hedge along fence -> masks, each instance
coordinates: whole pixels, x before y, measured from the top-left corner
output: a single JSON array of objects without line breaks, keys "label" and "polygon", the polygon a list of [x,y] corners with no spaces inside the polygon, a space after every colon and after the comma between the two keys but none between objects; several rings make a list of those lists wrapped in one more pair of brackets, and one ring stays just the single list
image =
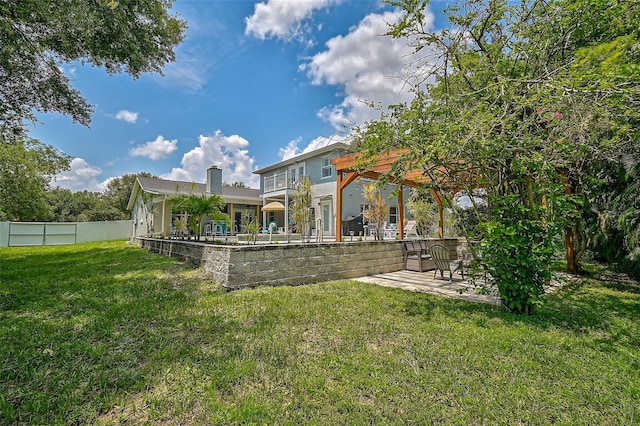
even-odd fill
[{"label": "hedge along fence", "polygon": [[121,221],[81,222],[64,223],[60,222],[0,222],[0,247],[19,246],[36,246],[69,244],[130,238],[133,232],[132,220],[123,220]]},{"label": "hedge along fence", "polygon": [[403,241],[379,241],[328,243],[305,243],[229,246],[208,244],[200,242],[146,238],[136,238],[137,245],[157,253],[189,261],[205,269],[225,288],[231,290],[247,287],[309,284],[340,279],[347,279],[396,271],[403,269]]}]

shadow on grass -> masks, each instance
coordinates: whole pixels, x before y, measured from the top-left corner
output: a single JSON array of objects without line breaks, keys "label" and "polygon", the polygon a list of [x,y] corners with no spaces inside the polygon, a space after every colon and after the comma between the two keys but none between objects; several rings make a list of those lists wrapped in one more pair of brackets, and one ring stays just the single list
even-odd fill
[{"label": "shadow on grass", "polygon": [[408,316],[417,317],[427,320],[432,316],[435,310],[445,311],[448,315],[461,321],[480,316],[492,319],[498,319],[507,324],[526,324],[542,330],[548,330],[552,328],[562,328],[579,334],[587,331],[602,335],[602,342],[607,344],[621,338],[635,341],[635,346],[640,346],[640,340],[634,339],[634,333],[639,332],[637,323],[640,316],[640,284],[623,274],[611,273],[599,273],[566,284],[554,293],[546,295],[543,304],[535,310],[533,315],[513,314],[501,307],[480,303],[472,303],[460,300],[421,294],[411,298],[405,302],[403,310]]},{"label": "shadow on grass", "polygon": [[[12,250],[10,256],[3,252],[0,288],[0,357],[3,361],[0,370],[0,424],[26,423],[46,424],[95,423],[97,414],[116,404],[121,395],[134,394],[154,385],[157,374],[175,366],[203,362],[203,350],[214,351],[216,360],[225,372],[225,366],[235,365],[235,356],[242,350],[235,337],[242,325],[212,311],[200,316],[192,314],[201,297],[223,292],[192,266],[126,246],[122,243],[82,249],[38,249]],[[223,383],[225,374],[215,379]]]},{"label": "shadow on grass", "polygon": [[[284,401],[308,407],[298,410],[300,416],[325,413],[346,397],[335,390],[340,381],[365,381],[377,367],[379,375],[389,367],[377,358],[399,354],[416,370],[407,348],[416,350],[415,362],[427,362],[418,343],[428,341],[427,349],[445,343],[454,349],[465,348],[469,325],[498,330],[487,337],[492,344],[521,324],[539,330],[566,329],[577,335],[591,333],[606,351],[616,351],[615,343],[638,335],[638,296],[632,292],[622,293],[597,280],[587,279],[563,288],[532,316],[512,315],[500,307],[346,281],[289,288],[265,288],[227,293],[211,282],[197,268],[118,243],[70,248],[1,251],[0,291],[9,296],[0,309],[0,423],[66,424],[179,422],[186,423],[277,423],[274,419],[296,424],[295,417],[282,417]],[[393,386],[387,389],[389,398],[406,399],[429,389],[427,384],[413,395]],[[446,342],[450,327],[458,327],[459,341]],[[425,400],[405,408],[407,412],[425,407]],[[399,401],[379,409],[394,414]],[[514,339],[526,339],[531,331],[527,328]],[[452,374],[450,368],[443,374],[443,381]],[[312,423],[318,417],[301,418]],[[379,389],[377,381],[367,387]],[[440,340],[430,342],[436,332]]]}]

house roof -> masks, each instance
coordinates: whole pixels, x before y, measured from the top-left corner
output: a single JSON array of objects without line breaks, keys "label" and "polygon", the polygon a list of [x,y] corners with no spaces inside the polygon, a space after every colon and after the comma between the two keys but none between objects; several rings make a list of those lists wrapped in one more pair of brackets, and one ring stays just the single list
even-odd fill
[{"label": "house roof", "polygon": [[181,194],[188,194],[192,193],[197,194],[201,194],[205,193],[205,184],[181,181],[167,180],[158,178],[138,177],[138,181],[142,189],[146,192],[157,194],[166,194],[170,195]]},{"label": "house roof", "polygon": [[286,166],[296,164],[309,158],[310,158],[336,151],[344,151],[346,152],[351,151],[350,145],[342,142],[336,142],[313,151],[307,152],[258,170],[252,172],[256,174],[263,174]]},{"label": "house roof", "polygon": [[[159,195],[167,195],[171,196],[185,194],[193,194],[200,195],[206,193],[206,185],[203,183],[188,182],[138,176],[133,189],[128,205],[129,209],[133,208],[136,199],[140,190],[149,193]],[[223,184],[221,196],[228,202],[253,202],[256,204],[262,204],[262,200],[258,189],[227,186]]]}]

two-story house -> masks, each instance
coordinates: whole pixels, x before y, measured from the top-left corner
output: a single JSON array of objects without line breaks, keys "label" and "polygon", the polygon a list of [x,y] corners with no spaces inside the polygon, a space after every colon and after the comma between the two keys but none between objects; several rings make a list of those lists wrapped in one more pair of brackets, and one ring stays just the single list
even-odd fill
[{"label": "two-story house", "polygon": [[[343,143],[335,143],[310,152],[302,154],[255,171],[260,177],[260,195],[263,200],[263,206],[275,200],[288,207],[295,192],[296,185],[301,177],[306,176],[310,179],[312,186],[312,203],[310,207],[315,212],[312,227],[317,232],[321,231],[324,236],[335,235],[336,217],[337,180],[335,166],[331,163],[332,159],[346,155],[351,152],[350,145]],[[366,202],[363,196],[363,180],[359,180],[352,183],[342,191],[342,220],[360,216],[366,207]],[[291,227],[290,213],[287,207],[280,211],[263,211],[262,223],[266,225],[276,222],[278,229],[288,233]],[[390,227],[398,223],[398,204],[390,200],[387,221]],[[390,196],[393,188],[389,187],[382,192],[387,199],[397,199]],[[408,199],[409,191],[404,198]]]}]

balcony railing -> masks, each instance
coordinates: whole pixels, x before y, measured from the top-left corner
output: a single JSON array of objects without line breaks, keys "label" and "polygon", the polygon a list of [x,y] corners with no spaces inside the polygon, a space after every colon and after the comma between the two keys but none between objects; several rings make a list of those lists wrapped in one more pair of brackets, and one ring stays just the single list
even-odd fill
[{"label": "balcony railing", "polygon": [[293,174],[288,171],[284,172],[276,173],[273,175],[264,177],[264,193],[290,189],[295,189],[296,184],[306,175]]}]

